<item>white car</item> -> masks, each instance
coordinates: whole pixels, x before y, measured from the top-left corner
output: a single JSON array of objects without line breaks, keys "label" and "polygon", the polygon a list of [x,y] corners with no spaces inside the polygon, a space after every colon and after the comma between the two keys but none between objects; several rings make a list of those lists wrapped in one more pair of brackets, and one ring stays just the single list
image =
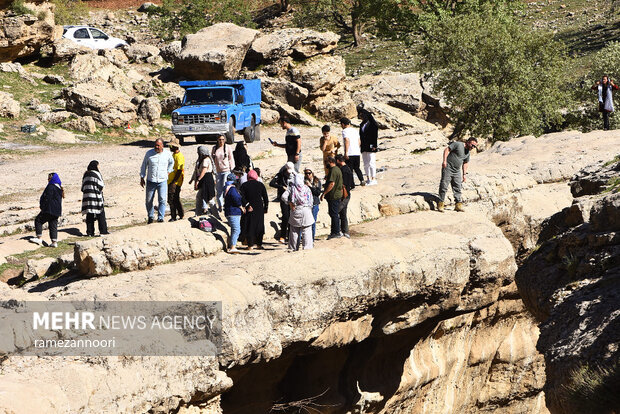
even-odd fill
[{"label": "white car", "polygon": [[98,29],[87,26],[64,26],[63,37],[69,39],[82,46],[94,49],[111,49],[128,46],[127,42],[121,39],[110,36]]}]

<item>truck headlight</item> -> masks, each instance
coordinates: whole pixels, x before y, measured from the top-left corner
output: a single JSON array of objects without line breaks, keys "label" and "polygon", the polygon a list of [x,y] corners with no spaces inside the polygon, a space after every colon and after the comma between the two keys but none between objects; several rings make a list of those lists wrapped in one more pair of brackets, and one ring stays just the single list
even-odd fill
[{"label": "truck headlight", "polygon": [[174,125],[178,124],[178,113],[174,112],[172,114],[172,124]]},{"label": "truck headlight", "polygon": [[227,120],[227,114],[225,110],[220,110],[218,114],[220,118],[221,121],[226,122]]}]

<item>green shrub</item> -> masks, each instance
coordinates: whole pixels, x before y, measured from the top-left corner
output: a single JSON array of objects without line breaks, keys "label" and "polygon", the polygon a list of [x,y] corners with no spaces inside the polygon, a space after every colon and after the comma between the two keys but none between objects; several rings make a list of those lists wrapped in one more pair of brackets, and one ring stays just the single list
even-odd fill
[{"label": "green shrub", "polygon": [[591,367],[586,364],[577,369],[573,370],[570,377],[569,385],[565,386],[564,393],[564,397],[575,413],[591,414],[589,413],[608,414],[616,413],[620,406],[620,393],[617,392],[620,388],[620,363],[617,362],[608,367]]},{"label": "green shrub", "polygon": [[15,0],[11,3],[10,8],[10,10],[14,12],[15,14],[20,15],[34,15],[34,13],[30,8],[26,7],[23,0]]},{"label": "green shrub", "polygon": [[254,3],[250,1],[238,0],[163,0],[161,7],[153,8],[146,11],[151,16],[150,23],[152,28],[165,40],[171,40],[177,38],[181,38],[187,34],[194,33],[203,28],[218,22],[228,22],[247,27],[254,27],[251,11]]},{"label": "green shrub", "polygon": [[424,36],[422,68],[430,72],[434,80],[434,91],[443,95],[450,108],[450,115],[455,127],[455,137],[468,132],[475,136],[489,138],[493,140],[506,140],[521,134],[538,134],[561,123],[563,119],[560,111],[568,105],[569,95],[563,84],[563,67],[566,57],[565,48],[548,34],[533,30],[519,23],[511,12],[502,8],[484,7],[477,13],[444,17],[428,28]]},{"label": "green shrub", "polygon": [[80,0],[53,0],[55,7],[54,17],[56,25],[67,25],[78,24],[81,18],[87,14],[88,8],[86,4]]}]

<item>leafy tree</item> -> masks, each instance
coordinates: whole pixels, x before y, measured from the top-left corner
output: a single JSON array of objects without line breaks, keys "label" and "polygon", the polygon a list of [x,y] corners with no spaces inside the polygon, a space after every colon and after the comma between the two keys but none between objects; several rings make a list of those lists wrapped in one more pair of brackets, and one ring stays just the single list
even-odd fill
[{"label": "leafy tree", "polygon": [[424,57],[423,68],[429,71],[434,79],[434,92],[442,94],[451,109],[450,115],[455,125],[455,137],[468,132],[476,136],[488,137],[494,140],[506,140],[520,134],[539,134],[545,129],[558,124],[562,121],[561,109],[566,107],[568,100],[567,88],[563,87],[563,62],[566,55],[565,48],[548,34],[532,30],[517,22],[511,13],[485,6],[480,12],[441,18],[435,25],[427,27],[422,52]]},{"label": "leafy tree", "polygon": [[151,25],[164,39],[169,40],[195,32],[214,23],[223,22],[230,22],[242,26],[253,27],[251,11],[255,2],[246,0],[163,0],[162,7],[148,9],[148,13],[152,16]]}]

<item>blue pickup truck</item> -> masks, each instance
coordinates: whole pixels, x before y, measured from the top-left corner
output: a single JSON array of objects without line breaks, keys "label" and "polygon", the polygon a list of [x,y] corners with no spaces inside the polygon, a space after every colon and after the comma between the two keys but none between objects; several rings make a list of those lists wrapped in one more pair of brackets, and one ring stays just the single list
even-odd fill
[{"label": "blue pickup truck", "polygon": [[234,132],[243,133],[245,141],[249,143],[260,139],[260,131],[261,115],[260,111],[261,91],[261,84],[260,79],[254,80],[217,80],[195,81],[183,81],[178,84],[186,90],[182,102],[182,106],[172,112],[172,132],[183,145],[186,136],[195,136],[196,142],[201,144],[220,135],[225,135],[228,144],[234,143]]}]

